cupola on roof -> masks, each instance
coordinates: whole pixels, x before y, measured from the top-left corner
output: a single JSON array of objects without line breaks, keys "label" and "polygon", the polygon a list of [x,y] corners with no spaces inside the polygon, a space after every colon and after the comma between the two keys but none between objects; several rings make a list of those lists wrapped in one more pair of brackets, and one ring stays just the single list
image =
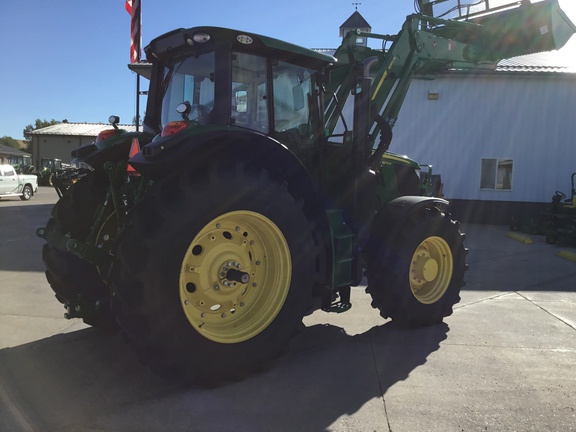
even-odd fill
[{"label": "cupola on roof", "polygon": [[359,29],[364,32],[371,32],[371,27],[369,23],[364,19],[360,13],[356,10],[340,27],[340,36],[343,37],[348,32],[352,30]]}]

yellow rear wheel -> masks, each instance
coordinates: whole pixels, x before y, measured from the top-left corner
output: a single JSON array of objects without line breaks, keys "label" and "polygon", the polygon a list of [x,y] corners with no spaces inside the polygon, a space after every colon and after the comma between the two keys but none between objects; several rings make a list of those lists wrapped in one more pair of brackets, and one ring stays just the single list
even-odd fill
[{"label": "yellow rear wheel", "polygon": [[320,249],[315,240],[316,224],[306,215],[304,200],[292,192],[289,182],[270,177],[267,171],[254,165],[226,161],[203,171],[186,170],[156,182],[133,210],[118,241],[117,258],[111,273],[112,304],[116,318],[125,337],[132,344],[142,360],[163,376],[190,383],[212,385],[231,379],[238,379],[261,368],[287,348],[289,341],[302,326],[302,319],[313,303],[314,286],[319,282]]}]

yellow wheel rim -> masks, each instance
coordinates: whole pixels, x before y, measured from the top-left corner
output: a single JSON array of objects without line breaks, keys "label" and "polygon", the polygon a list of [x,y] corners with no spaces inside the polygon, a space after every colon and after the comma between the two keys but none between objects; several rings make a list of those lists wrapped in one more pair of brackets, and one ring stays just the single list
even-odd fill
[{"label": "yellow wheel rim", "polygon": [[292,269],[289,247],[281,231],[272,221],[261,214],[249,211],[236,211],[224,214],[208,223],[196,236],[188,247],[181,266],[179,291],[182,307],[190,324],[206,338],[219,343],[238,343],[252,338],[267,328],[280,311],[289,292]]},{"label": "yellow wheel rim", "polygon": [[445,293],[449,285],[453,271],[453,258],[451,250],[447,242],[442,237],[432,236],[423,241],[417,248],[412,257],[410,268],[410,286],[413,294],[420,303],[427,304],[431,304],[437,302]]}]

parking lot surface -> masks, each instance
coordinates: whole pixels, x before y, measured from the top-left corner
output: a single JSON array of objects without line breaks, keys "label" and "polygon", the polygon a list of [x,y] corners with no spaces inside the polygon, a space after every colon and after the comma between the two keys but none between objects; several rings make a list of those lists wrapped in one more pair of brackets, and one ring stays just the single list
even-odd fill
[{"label": "parking lot surface", "polygon": [[63,310],[46,282],[41,255],[43,240],[35,236],[35,229],[45,225],[57,196],[53,189],[42,187],[30,201],[0,199],[0,431],[77,432],[132,431],[273,432],[360,431],[410,432],[503,431],[576,431],[576,264],[558,252],[576,252],[565,245],[548,245],[540,236],[530,236],[534,243],[525,243],[509,237],[507,226],[463,225],[470,268],[466,275],[467,284],[452,315],[441,325],[410,331],[398,329],[372,309],[363,285],[352,289],[352,310],[342,314],[329,314],[319,311],[305,318],[306,329],[291,342],[287,353],[262,373],[213,389],[190,388],[161,380],[140,363],[118,335],[85,326],[81,321],[63,319]]}]

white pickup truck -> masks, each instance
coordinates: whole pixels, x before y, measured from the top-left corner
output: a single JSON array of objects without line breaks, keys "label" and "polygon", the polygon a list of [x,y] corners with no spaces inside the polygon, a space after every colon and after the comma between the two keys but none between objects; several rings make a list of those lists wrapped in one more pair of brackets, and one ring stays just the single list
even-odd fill
[{"label": "white pickup truck", "polygon": [[38,179],[36,175],[27,175],[17,174],[14,168],[10,165],[0,165],[0,198],[5,197],[14,197],[18,196],[22,200],[29,200],[38,189]]}]

